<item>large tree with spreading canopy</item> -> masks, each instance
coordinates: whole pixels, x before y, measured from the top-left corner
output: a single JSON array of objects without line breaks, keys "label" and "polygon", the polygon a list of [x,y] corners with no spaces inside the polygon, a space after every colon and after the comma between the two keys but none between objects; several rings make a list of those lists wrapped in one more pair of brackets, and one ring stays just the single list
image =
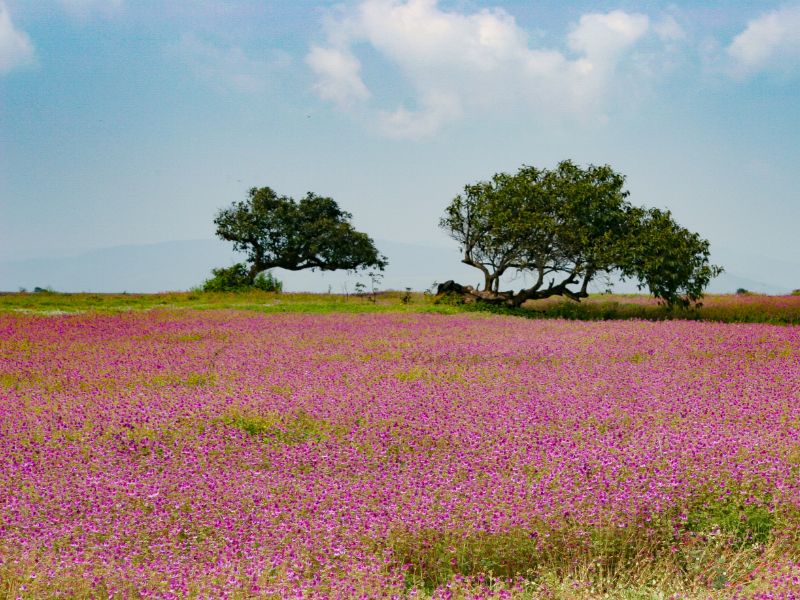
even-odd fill
[{"label": "large tree with spreading canopy", "polygon": [[353,215],[342,210],[332,198],[320,196],[310,192],[298,202],[290,197],[277,195],[270,187],[250,188],[247,198],[219,211],[214,220],[217,236],[234,244],[234,249],[246,253],[249,265],[248,276],[251,284],[260,272],[277,267],[293,271],[305,269],[336,270],[340,269],[353,271],[369,268],[384,269],[388,260],[378,252],[373,241],[367,234],[356,231],[350,221]]},{"label": "large tree with spreading canopy", "polygon": [[[484,279],[482,289],[469,292],[486,301],[518,306],[527,300],[560,295],[576,300],[587,297],[589,284],[598,277],[614,273],[623,278],[632,278],[668,305],[687,305],[700,299],[706,286],[722,269],[709,263],[709,243],[698,235],[678,225],[668,211],[635,207],[627,201],[628,193],[624,188],[625,178],[607,165],[582,168],[570,161],[563,161],[551,170],[524,165],[516,174],[498,173],[490,180],[468,185],[448,206],[439,224],[460,246],[464,263],[481,271]],[[500,278],[509,271],[533,275],[533,285],[518,291],[500,291]]]}]

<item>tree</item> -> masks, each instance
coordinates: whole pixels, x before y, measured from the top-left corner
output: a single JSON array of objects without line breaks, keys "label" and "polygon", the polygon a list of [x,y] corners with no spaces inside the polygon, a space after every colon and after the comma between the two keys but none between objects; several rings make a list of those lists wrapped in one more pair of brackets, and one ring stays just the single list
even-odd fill
[{"label": "tree", "polygon": [[[569,161],[562,161],[553,171],[524,165],[516,174],[498,173],[491,180],[465,186],[463,195],[455,196],[439,224],[461,247],[463,262],[480,270],[484,278],[483,289],[473,294],[484,300],[518,306],[527,300],[562,295],[577,301],[588,296],[588,285],[594,278],[616,272],[624,278],[635,278],[668,305],[687,304],[700,298],[705,285],[722,270],[709,264],[709,243],[676,224],[668,211],[634,207],[626,200],[629,194],[624,188],[624,177],[607,166],[590,166],[583,169]],[[534,285],[516,292],[500,292],[500,277],[513,270],[534,275]]]},{"label": "tree", "polygon": [[383,270],[388,263],[386,258],[378,253],[371,238],[366,234],[355,230],[350,222],[352,215],[342,210],[332,198],[319,196],[310,192],[298,202],[288,196],[279,196],[269,187],[251,189],[246,200],[233,203],[230,207],[219,211],[214,220],[217,236],[234,244],[234,249],[246,253],[250,266],[247,272],[247,279],[252,284],[258,274],[268,269],[276,267],[294,271],[305,269],[335,270],[342,269],[354,271],[371,267]]},{"label": "tree", "polygon": [[722,272],[722,267],[709,264],[710,246],[708,241],[680,226],[673,220],[670,212],[653,208],[646,211],[638,224],[639,228],[628,242],[619,268],[623,276],[635,278],[639,281],[639,289],[649,288],[650,292],[670,306],[677,305],[685,307],[700,300],[705,289],[711,280]]}]

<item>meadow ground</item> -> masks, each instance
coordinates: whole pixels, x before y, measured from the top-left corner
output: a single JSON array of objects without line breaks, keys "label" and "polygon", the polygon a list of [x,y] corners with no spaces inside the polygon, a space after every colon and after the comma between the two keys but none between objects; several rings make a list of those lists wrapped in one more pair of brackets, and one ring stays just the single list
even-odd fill
[{"label": "meadow ground", "polygon": [[[243,597],[800,598],[800,327],[680,320],[574,321],[492,315],[395,295],[375,299],[254,295],[68,296],[40,294],[0,296],[0,593],[0,597]],[[769,298],[770,319],[785,321],[800,301]],[[722,297],[705,305],[739,316],[753,309]]]},{"label": "meadow ground", "polygon": [[191,309],[203,310],[225,308],[272,313],[330,313],[399,312],[451,314],[469,311],[491,310],[500,314],[533,318],[559,318],[585,320],[624,320],[635,319],[658,320],[697,320],[723,322],[746,322],[800,325],[800,294],[773,296],[754,294],[705,296],[700,307],[684,310],[669,310],[651,297],[644,295],[617,295],[595,294],[579,303],[557,297],[528,303],[519,310],[454,304],[439,300],[428,294],[392,291],[358,295],[288,293],[278,294],[254,291],[247,293],[170,292],[158,294],[126,294],[0,293],[0,312],[24,312],[52,314],[84,312],[112,312],[157,309]]}]

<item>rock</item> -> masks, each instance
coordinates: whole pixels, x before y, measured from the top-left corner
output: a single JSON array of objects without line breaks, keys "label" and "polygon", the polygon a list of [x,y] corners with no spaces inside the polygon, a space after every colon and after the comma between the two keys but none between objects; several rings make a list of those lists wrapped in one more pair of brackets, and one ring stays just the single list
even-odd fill
[{"label": "rock", "polygon": [[452,280],[449,280],[445,282],[438,285],[437,290],[437,295],[449,293],[455,293],[462,294],[466,291],[465,287],[459,284]]}]

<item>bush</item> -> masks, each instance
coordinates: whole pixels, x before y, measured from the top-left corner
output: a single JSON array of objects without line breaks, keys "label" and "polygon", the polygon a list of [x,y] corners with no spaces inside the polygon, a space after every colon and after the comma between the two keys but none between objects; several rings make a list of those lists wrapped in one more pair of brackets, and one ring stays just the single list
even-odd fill
[{"label": "bush", "polygon": [[736,290],[736,294],[739,295],[746,295],[750,294],[750,291],[744,288],[739,288]]},{"label": "bush", "polygon": [[465,305],[465,300],[464,295],[456,292],[446,292],[441,294],[437,294],[434,298],[433,303],[454,306]]},{"label": "bush", "polygon": [[247,266],[242,263],[237,263],[229,267],[212,269],[213,277],[205,281],[202,287],[202,291],[221,292],[229,292],[246,291],[252,289],[258,289],[263,291],[278,292],[282,291],[282,283],[269,272],[259,274],[251,284],[249,279]]},{"label": "bush", "polygon": [[212,269],[213,277],[205,281],[202,287],[203,291],[225,292],[234,291],[241,291],[247,289],[250,285],[248,277],[248,271],[246,265],[242,263],[237,263],[229,267]]},{"label": "bush", "polygon": [[280,293],[282,290],[282,282],[275,277],[268,271],[259,274],[255,279],[253,286],[254,287],[263,291]]}]

